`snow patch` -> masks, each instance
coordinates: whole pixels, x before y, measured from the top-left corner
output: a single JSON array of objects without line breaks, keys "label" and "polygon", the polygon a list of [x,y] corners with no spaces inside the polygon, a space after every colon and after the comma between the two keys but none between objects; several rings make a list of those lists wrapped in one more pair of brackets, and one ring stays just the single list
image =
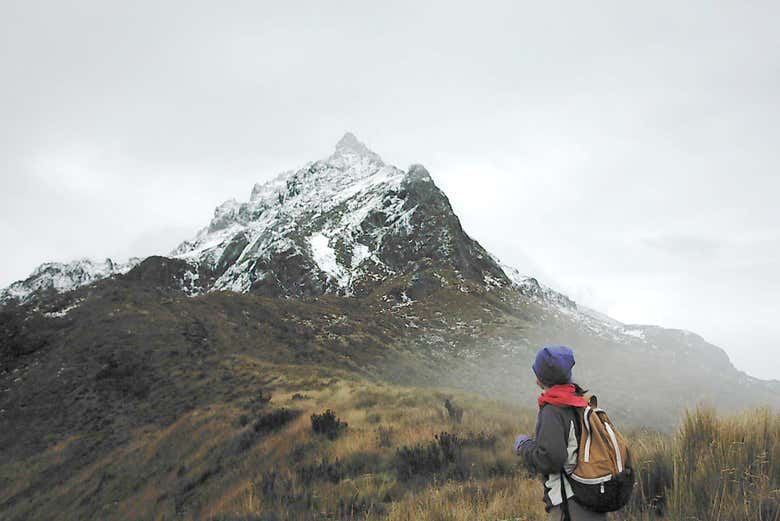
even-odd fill
[{"label": "snow patch", "polygon": [[312,252],[313,259],[320,269],[336,281],[339,287],[347,287],[349,276],[342,267],[337,262],[335,250],[329,244],[330,239],[322,233],[317,233],[309,237],[308,242]]},{"label": "snow patch", "polygon": [[66,316],[69,312],[78,307],[82,303],[84,299],[79,299],[70,305],[57,311],[43,313],[43,315],[49,318],[60,318]]},{"label": "snow patch", "polygon": [[351,261],[352,268],[355,268],[361,264],[365,260],[369,258],[371,254],[369,247],[363,244],[357,242],[353,245],[353,249]]}]

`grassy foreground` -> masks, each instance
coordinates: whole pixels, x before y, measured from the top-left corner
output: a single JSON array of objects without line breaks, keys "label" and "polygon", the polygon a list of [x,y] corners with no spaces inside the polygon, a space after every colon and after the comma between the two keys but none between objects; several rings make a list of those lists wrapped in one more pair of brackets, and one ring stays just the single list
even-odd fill
[{"label": "grassy foreground", "polygon": [[[187,413],[165,427],[152,425],[134,432],[130,442],[105,449],[98,439],[73,436],[28,459],[0,463],[0,516],[4,519],[179,519],[237,521],[290,519],[451,520],[546,519],[541,500],[541,483],[521,467],[510,449],[516,433],[533,431],[536,411],[459,393],[369,383],[346,373],[326,376],[307,374],[299,366],[254,366],[252,371],[265,376],[267,392],[233,397]],[[632,504],[611,519],[642,520],[646,519],[780,521],[780,415],[763,409],[733,418],[718,418],[711,410],[701,409],[687,414],[674,436],[643,432],[629,432],[640,479]]]}]

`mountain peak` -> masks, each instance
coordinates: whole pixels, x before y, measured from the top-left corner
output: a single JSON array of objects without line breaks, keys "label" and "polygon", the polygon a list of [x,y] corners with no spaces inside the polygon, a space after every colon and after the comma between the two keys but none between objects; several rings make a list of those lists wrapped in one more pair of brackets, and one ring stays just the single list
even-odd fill
[{"label": "mountain peak", "polygon": [[354,134],[350,132],[346,132],[342,138],[335,144],[335,150],[333,155],[342,157],[352,155],[370,159],[380,163],[382,162],[380,156],[368,148],[365,144],[358,140]]}]

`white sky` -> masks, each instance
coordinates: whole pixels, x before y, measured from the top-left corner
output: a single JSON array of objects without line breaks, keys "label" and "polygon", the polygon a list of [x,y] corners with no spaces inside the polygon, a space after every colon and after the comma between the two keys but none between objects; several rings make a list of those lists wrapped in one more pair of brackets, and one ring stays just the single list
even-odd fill
[{"label": "white sky", "polygon": [[575,298],[626,322],[651,323],[693,330],[726,349],[737,367],[759,377],[780,378],[780,208],[780,147],[780,3],[766,2],[600,2],[597,10],[582,2],[383,2],[46,2],[5,0],[0,5],[0,224],[0,287],[26,276],[42,261],[163,254],[208,222],[215,206],[229,197],[247,200],[253,183],[327,154],[347,129],[399,168],[422,162],[449,197],[468,232],[495,254]]}]

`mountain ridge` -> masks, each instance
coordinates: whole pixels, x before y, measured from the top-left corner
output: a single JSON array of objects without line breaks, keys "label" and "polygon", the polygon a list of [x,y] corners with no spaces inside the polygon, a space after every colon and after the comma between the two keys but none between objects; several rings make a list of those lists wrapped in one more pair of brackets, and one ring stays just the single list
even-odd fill
[{"label": "mountain ridge", "polygon": [[[648,325],[624,324],[589,308],[503,263],[465,233],[448,200],[422,165],[413,165],[404,171],[386,163],[349,132],[339,141],[331,155],[253,186],[247,202],[231,199],[217,206],[208,224],[165,256],[152,256],[123,263],[82,261],[75,266],[44,264],[29,279],[15,283],[1,293],[0,306],[5,322],[0,333],[0,360],[11,365],[47,346],[60,346],[57,336],[68,330],[79,336],[89,331],[80,326],[103,312],[85,304],[95,298],[122,303],[145,295],[138,305],[152,306],[148,292],[185,310],[191,306],[179,298],[193,299],[192,306],[214,306],[216,316],[232,316],[222,295],[249,294],[274,299],[297,299],[315,306],[352,306],[352,299],[372,310],[361,320],[391,323],[394,333],[380,340],[395,358],[375,358],[365,368],[334,358],[356,371],[409,384],[417,379],[492,395],[534,396],[533,383],[514,381],[526,368],[539,344],[568,343],[577,349],[581,377],[614,397],[616,416],[670,426],[678,409],[702,399],[715,398],[726,407],[738,408],[743,400],[763,403],[780,388],[776,382],[757,379],[735,369],[725,352],[694,333]],[[362,344],[350,336],[349,330],[322,323],[312,335],[326,346],[305,355],[292,350],[287,355],[297,362],[322,355],[320,349],[347,349],[349,359],[362,359]],[[666,400],[676,400],[669,411],[662,402],[627,392],[634,382],[632,375],[643,374]],[[211,326],[221,336],[230,336],[229,328],[241,321],[234,319]],[[141,313],[128,318],[131,330],[143,326],[149,314]],[[124,334],[109,328],[102,332],[104,344],[113,344],[111,337]],[[686,367],[684,361],[696,356],[699,367]],[[677,393],[689,393],[684,400],[674,398]],[[328,343],[338,337],[341,344]]]},{"label": "mountain ridge", "polygon": [[[262,266],[282,254],[288,259],[301,257],[296,275],[317,271],[304,289],[282,284],[280,289],[294,295],[334,292],[348,294],[367,279],[397,274],[411,267],[404,265],[431,251],[413,251],[408,256],[402,252],[416,237],[411,237],[414,214],[420,204],[434,205],[438,214],[449,218],[438,227],[420,222],[415,224],[430,237],[419,237],[418,248],[436,238],[437,245],[448,249],[439,256],[454,255],[459,268],[468,276],[489,275],[492,282],[508,283],[508,278],[485,250],[465,234],[447,199],[422,165],[412,164],[406,172],[386,164],[351,133],[347,133],[336,145],[334,152],[328,158],[306,163],[301,169],[285,171],[266,182],[254,184],[249,200],[243,203],[230,199],[217,206],[211,221],[192,238],[181,242],[167,256],[192,263],[191,276],[194,282],[185,286],[194,294],[212,290],[248,291],[257,289],[265,279]],[[75,280],[68,286],[36,281],[39,269],[24,281],[17,281],[0,293],[0,303],[12,300],[25,303],[43,286],[65,291],[103,277],[126,273],[142,260],[135,258],[123,264],[124,269],[106,273],[95,269],[89,278]],[[476,274],[464,259],[461,248],[469,250],[466,254],[484,261]],[[210,277],[200,281],[199,264],[208,267]],[[60,263],[64,270],[70,263]]]}]

